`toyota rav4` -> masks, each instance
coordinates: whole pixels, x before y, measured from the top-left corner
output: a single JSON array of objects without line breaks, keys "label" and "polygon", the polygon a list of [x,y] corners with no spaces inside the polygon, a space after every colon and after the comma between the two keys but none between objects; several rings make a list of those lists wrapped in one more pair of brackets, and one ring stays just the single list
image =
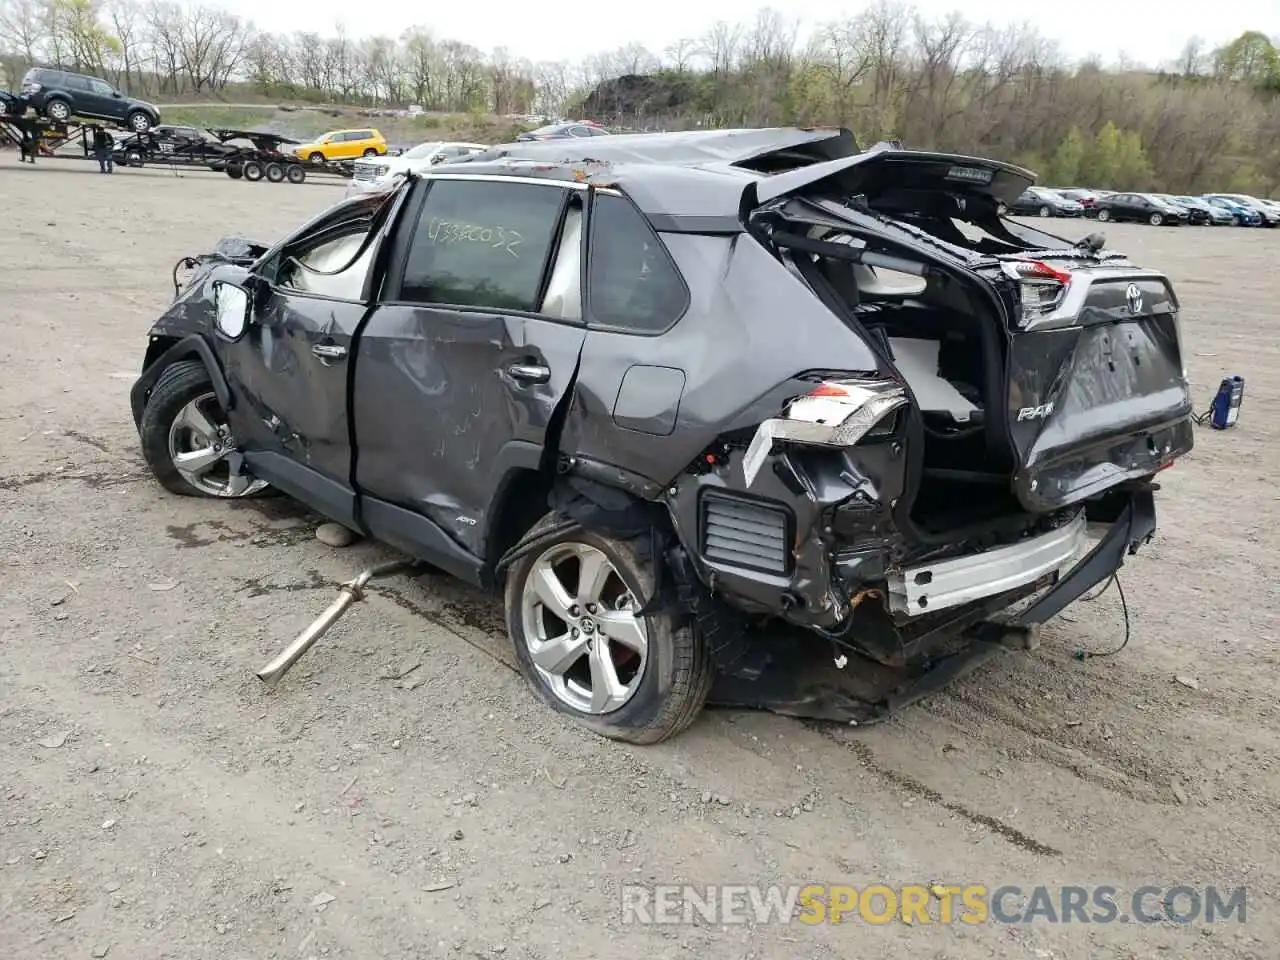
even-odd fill
[{"label": "toyota rav4", "polygon": [[412,176],[389,193],[343,201],[273,246],[229,239],[197,259],[193,276],[155,325],[131,402],[144,453],[160,484],[177,494],[242,498],[272,486],[338,522],[478,585],[503,590],[509,634],[528,683],[553,706],[608,737],[653,743],[689,725],[718,675],[757,678],[781,662],[788,634],[819,638],[851,672],[887,664],[927,664],[993,622],[1037,625],[1107,578],[1154,532],[1156,476],[1193,446],[1175,292],[1164,276],[1108,249],[1096,233],[1075,243],[998,216],[1035,178],[1009,163],[880,146],[860,152],[847,131],[774,129],[629,136],[507,145]]}]

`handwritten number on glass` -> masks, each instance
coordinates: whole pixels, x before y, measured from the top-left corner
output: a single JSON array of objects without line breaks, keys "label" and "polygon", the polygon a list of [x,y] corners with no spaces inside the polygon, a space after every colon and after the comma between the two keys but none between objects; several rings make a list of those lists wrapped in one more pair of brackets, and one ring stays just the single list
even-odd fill
[{"label": "handwritten number on glass", "polygon": [[479,225],[449,221],[432,217],[428,224],[428,238],[432,244],[449,245],[460,242],[471,242],[483,244],[495,249],[501,249],[514,258],[519,258],[518,248],[522,241],[522,233],[499,226],[493,227],[483,227]]}]

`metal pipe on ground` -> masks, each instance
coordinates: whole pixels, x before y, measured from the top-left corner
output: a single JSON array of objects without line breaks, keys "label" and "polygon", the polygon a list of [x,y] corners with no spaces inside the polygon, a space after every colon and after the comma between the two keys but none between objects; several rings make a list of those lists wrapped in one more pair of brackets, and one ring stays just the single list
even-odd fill
[{"label": "metal pipe on ground", "polygon": [[337,621],[353,604],[363,599],[365,586],[372,580],[408,570],[418,565],[413,560],[398,560],[377,565],[363,571],[354,578],[341,586],[339,595],[322,614],[298,635],[292,643],[255,675],[273,689],[280,680],[296,663]]}]

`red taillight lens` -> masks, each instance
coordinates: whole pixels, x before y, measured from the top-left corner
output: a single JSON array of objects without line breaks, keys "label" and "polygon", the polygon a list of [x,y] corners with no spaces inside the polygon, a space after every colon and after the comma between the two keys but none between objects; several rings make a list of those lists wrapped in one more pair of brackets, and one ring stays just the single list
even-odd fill
[{"label": "red taillight lens", "polygon": [[1064,285],[1071,281],[1071,273],[1040,261],[1020,261],[1013,264],[1013,269],[1020,278],[1026,280],[1049,280]]}]

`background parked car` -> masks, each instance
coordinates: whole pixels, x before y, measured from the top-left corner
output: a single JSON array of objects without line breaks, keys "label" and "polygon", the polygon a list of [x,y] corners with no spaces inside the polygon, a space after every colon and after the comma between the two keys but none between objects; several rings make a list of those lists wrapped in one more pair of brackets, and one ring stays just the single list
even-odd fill
[{"label": "background parked car", "polygon": [[1032,186],[1026,190],[1008,206],[1008,212],[1017,215],[1037,215],[1043,217],[1078,217],[1083,215],[1084,209],[1080,203],[1049,188]]},{"label": "background parked car", "polygon": [[1091,217],[1096,215],[1097,203],[1101,195],[1094,191],[1083,188],[1070,188],[1068,189],[1059,189],[1055,191],[1067,198],[1075,201],[1081,205],[1085,216]]},{"label": "background parked car", "polygon": [[553,124],[538,128],[520,135],[515,139],[519,141],[569,139],[609,135],[610,131],[591,121],[579,121]]},{"label": "background parked car", "polygon": [[1205,199],[1218,199],[1230,201],[1256,214],[1262,227],[1275,227],[1280,225],[1280,210],[1270,209],[1262,202],[1251,196],[1236,194],[1207,194]]},{"label": "background parked car", "polygon": [[1206,203],[1188,198],[1183,198],[1166,194],[1153,194],[1152,196],[1167,202],[1187,211],[1188,215],[1188,222],[1193,225],[1205,225],[1214,223],[1211,207]]},{"label": "background parked car", "polygon": [[390,157],[372,157],[356,161],[353,166],[353,176],[347,191],[348,196],[385,190],[395,181],[397,176],[409,172],[419,172],[439,163],[445,163],[489,149],[487,145],[473,143],[436,141],[420,144],[398,156]]},{"label": "background parked car", "polygon": [[1199,198],[1214,208],[1228,213],[1232,218],[1235,225],[1240,226],[1260,226],[1262,221],[1261,215],[1256,211],[1230,200],[1219,197],[1206,195]]},{"label": "background parked car", "polygon": [[96,77],[60,70],[33,68],[24,75],[20,92],[39,113],[59,123],[67,122],[72,116],[123,123],[136,132],[145,132],[160,122],[159,110],[150,103],[129,97],[106,81]]},{"label": "background parked car", "polygon": [[1154,226],[1165,225],[1179,225],[1188,223],[1190,218],[1187,210],[1160,198],[1156,195],[1140,193],[1116,193],[1099,200],[1097,218],[1101,221],[1120,221],[1147,222]]}]

